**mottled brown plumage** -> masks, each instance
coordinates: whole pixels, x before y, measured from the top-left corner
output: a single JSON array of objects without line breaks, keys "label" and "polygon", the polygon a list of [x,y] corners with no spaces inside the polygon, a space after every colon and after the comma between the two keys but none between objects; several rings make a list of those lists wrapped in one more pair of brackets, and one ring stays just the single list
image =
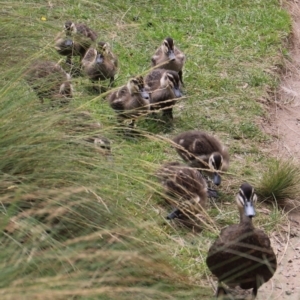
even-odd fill
[{"label": "mottled brown plumage", "polygon": [[37,94],[41,101],[45,98],[60,100],[60,102],[65,103],[69,101],[67,98],[71,98],[73,90],[72,88],[70,75],[63,70],[61,66],[54,62],[50,61],[35,61],[30,67],[25,74],[25,78],[28,83],[33,89]]},{"label": "mottled brown plumage", "polygon": [[171,70],[159,69],[153,69],[145,78],[145,82],[149,92],[150,96],[151,110],[163,110],[163,116],[168,118],[173,119],[173,107],[176,103],[176,99],[182,96],[180,89],[180,81],[179,76],[177,72]]},{"label": "mottled brown plumage", "polygon": [[145,90],[144,80],[142,76],[137,76],[137,77],[130,79],[127,84],[123,86],[119,89],[111,93],[108,98],[111,108],[115,110],[119,121],[123,121],[125,119],[131,120],[131,123],[129,125],[133,127],[135,120],[138,116],[147,114],[150,108],[149,105],[150,104],[149,95]]},{"label": "mottled brown plumage", "polygon": [[191,215],[196,214],[202,211],[202,209],[206,207],[207,199],[207,186],[206,182],[198,171],[192,168],[190,168],[177,162],[165,163],[158,171],[157,175],[161,182],[165,190],[167,195],[166,200],[171,204],[176,207],[176,210],[167,217],[171,219],[178,217],[182,214],[187,215]]},{"label": "mottled brown plumage", "polygon": [[60,55],[67,56],[66,62],[71,65],[72,61],[72,56],[80,56],[81,61],[90,45],[97,40],[97,35],[94,31],[84,24],[78,23],[80,24],[75,24],[74,22],[68,21],[64,25],[64,32],[58,34],[55,40],[55,49]]},{"label": "mottled brown plumage", "polygon": [[95,48],[91,47],[87,51],[81,62],[84,73],[94,82],[94,81],[110,79],[110,84],[112,84],[114,80],[114,76],[116,75],[118,68],[118,60],[115,54],[111,51],[109,43],[99,42]]},{"label": "mottled brown plumage", "polygon": [[181,83],[183,83],[182,76],[182,71],[185,61],[185,55],[176,47],[175,47],[173,39],[171,37],[167,37],[163,42],[161,45],[155,52],[151,59],[152,65],[153,67],[158,66],[156,67],[169,70],[173,70],[177,72],[178,72]]},{"label": "mottled brown plumage", "polygon": [[175,137],[173,140],[176,145],[176,151],[191,167],[202,168],[206,169],[210,172],[214,174],[214,183],[218,186],[221,182],[221,178],[218,171],[226,171],[229,166],[229,155],[227,149],[222,145],[218,139],[208,133],[196,130],[191,130],[182,133]]},{"label": "mottled brown plumage", "polygon": [[254,298],[256,297],[258,288],[272,277],[277,267],[277,262],[276,257],[270,243],[268,236],[261,230],[254,227],[252,219],[255,215],[254,205],[256,201],[257,197],[252,186],[246,183],[241,185],[239,192],[236,197],[236,201],[240,212],[240,223],[228,226],[222,230],[219,237],[209,249],[206,261],[207,265],[213,274],[218,278],[219,286],[217,292],[217,297],[223,292],[227,293],[225,288],[222,283],[232,287],[239,285],[242,289],[253,289],[252,292]]}]

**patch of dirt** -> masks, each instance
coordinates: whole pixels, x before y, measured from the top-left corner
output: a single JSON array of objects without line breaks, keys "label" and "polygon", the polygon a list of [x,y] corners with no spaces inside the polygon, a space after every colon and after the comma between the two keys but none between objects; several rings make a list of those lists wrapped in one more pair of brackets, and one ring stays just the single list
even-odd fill
[{"label": "patch of dirt", "polygon": [[291,40],[290,39],[291,45],[290,53],[291,61],[286,61],[286,70],[282,77],[282,81],[275,100],[275,107],[270,112],[270,123],[263,126],[266,132],[270,134],[276,138],[275,153],[279,157],[286,157],[295,159],[298,162],[300,162],[300,1],[289,2],[288,8],[293,19],[293,26]]},{"label": "patch of dirt", "polygon": [[[287,3],[287,8],[293,19],[293,28],[291,40],[291,47],[290,51],[291,61],[287,63],[287,68],[286,72],[283,76],[276,100],[276,107],[270,112],[271,116],[271,124],[265,127],[267,133],[275,137],[275,141],[272,148],[272,152],[279,158],[286,158],[293,159],[296,163],[300,163],[300,1],[294,0]],[[274,233],[271,238],[274,250],[277,255],[278,265],[277,270],[272,279],[259,289],[257,298],[258,300],[277,299],[300,300],[300,211],[293,210],[289,215],[289,223],[281,233],[282,234]]]}]

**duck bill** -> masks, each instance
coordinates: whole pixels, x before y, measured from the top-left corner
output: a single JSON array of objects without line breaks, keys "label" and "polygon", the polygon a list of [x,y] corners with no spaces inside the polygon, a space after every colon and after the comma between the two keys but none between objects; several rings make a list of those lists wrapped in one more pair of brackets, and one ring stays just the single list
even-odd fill
[{"label": "duck bill", "polygon": [[221,184],[221,176],[216,172],[214,172],[213,183],[218,186],[219,185]]},{"label": "duck bill", "polygon": [[96,62],[97,64],[101,64],[103,61],[103,57],[101,55],[97,55]]},{"label": "duck bill", "polygon": [[170,50],[168,54],[169,61],[170,60],[172,61],[175,60],[175,55],[173,50]]},{"label": "duck bill", "polygon": [[245,206],[244,207],[245,214],[246,216],[251,218],[255,216],[256,212],[255,214],[255,210],[253,204],[250,202],[246,202]]},{"label": "duck bill", "polygon": [[181,92],[178,88],[174,88],[173,90],[176,97],[178,98],[182,97],[182,93]]},{"label": "duck bill", "polygon": [[141,96],[145,99],[149,99],[149,97],[150,97],[148,92],[146,92],[143,88],[141,91]]},{"label": "duck bill", "polygon": [[68,38],[65,42],[65,47],[69,47],[73,45],[73,41],[69,39]]},{"label": "duck bill", "polygon": [[175,208],[169,215],[168,213],[167,219],[170,220],[177,218],[179,218],[181,213],[179,209]]}]

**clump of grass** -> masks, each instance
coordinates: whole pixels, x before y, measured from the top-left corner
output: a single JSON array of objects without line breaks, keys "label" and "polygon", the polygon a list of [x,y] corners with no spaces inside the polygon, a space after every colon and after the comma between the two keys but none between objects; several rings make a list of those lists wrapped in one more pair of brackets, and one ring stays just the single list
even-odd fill
[{"label": "clump of grass", "polygon": [[281,206],[285,206],[287,204],[287,200],[291,200],[295,203],[300,196],[300,188],[299,184],[300,178],[299,166],[293,161],[289,160],[276,160],[271,162],[268,168],[264,173],[261,180],[257,185],[257,192],[265,199],[270,202],[274,202],[275,201],[277,205]]}]

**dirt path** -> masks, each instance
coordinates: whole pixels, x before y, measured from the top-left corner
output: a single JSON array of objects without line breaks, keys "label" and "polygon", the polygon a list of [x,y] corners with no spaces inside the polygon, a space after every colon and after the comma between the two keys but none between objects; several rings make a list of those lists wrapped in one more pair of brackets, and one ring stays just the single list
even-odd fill
[{"label": "dirt path", "polygon": [[[272,151],[278,157],[287,157],[300,163],[300,0],[288,1],[288,9],[293,18],[293,33],[290,53],[292,62],[288,64],[286,73],[283,78],[276,101],[276,107],[271,113],[271,123],[265,127],[266,131],[275,137],[275,140]],[[257,300],[277,299],[300,300],[300,211],[289,213],[289,222],[281,235],[277,233],[272,236],[272,242],[274,249],[277,253],[278,263],[278,268],[272,280],[262,286],[258,293]]]}]

